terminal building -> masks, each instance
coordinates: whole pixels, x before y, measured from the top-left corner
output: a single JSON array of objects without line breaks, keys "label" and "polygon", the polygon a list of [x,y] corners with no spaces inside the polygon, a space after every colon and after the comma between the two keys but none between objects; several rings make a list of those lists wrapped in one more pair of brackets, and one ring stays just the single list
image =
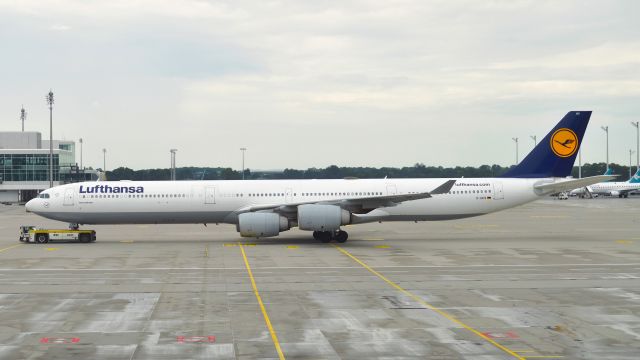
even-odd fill
[{"label": "terminal building", "polygon": [[[41,191],[49,188],[49,140],[42,140],[41,132],[0,132],[0,203],[8,203],[25,202],[36,196]],[[97,180],[97,171],[90,169],[81,169],[77,164],[76,160],[75,141],[53,140],[53,186],[74,182]]]}]

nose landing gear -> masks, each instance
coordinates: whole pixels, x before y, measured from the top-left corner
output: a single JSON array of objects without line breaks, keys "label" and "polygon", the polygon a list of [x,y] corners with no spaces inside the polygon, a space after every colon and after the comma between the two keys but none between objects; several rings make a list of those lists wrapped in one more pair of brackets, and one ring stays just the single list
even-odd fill
[{"label": "nose landing gear", "polygon": [[343,243],[347,241],[348,237],[348,233],[339,229],[338,231],[314,231],[313,234],[314,239],[318,240],[324,243],[329,243],[332,239],[339,243]]}]

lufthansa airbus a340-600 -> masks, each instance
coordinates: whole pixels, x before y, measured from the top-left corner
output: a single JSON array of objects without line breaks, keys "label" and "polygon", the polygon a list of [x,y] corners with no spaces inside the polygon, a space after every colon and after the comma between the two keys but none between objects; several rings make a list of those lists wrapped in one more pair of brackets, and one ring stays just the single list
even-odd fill
[{"label": "lufthansa airbus a340-600", "polygon": [[458,219],[482,215],[510,208],[530,202],[550,194],[587,186],[609,179],[608,175],[568,180],[592,111],[570,111],[522,162],[499,178],[421,179],[355,179],[333,180],[210,181],[114,181],[73,183],[47,189],[26,204],[26,210],[47,218],[67,222],[73,227],[83,224],[164,224],[187,223],[199,224],[216,223],[235,224],[242,237],[271,237],[294,227],[313,232],[314,238],[323,242],[346,242],[348,234],[341,229],[343,225],[390,221],[430,221]]}]

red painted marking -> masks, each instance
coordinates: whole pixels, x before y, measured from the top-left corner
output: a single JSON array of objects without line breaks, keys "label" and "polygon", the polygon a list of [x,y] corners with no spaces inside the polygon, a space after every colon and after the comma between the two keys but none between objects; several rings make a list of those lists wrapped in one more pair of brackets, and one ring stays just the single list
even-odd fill
[{"label": "red painted marking", "polygon": [[481,333],[491,339],[519,339],[519,337],[516,333],[512,331],[508,331],[508,332],[501,333],[495,332],[487,332]]},{"label": "red painted marking", "polygon": [[213,343],[217,340],[215,336],[188,336],[190,337],[184,336],[177,336],[176,339],[177,342],[182,344],[187,343]]},{"label": "red painted marking", "polygon": [[80,342],[80,338],[77,337],[69,338],[45,337],[44,337],[40,339],[40,343],[47,344],[75,344]]}]

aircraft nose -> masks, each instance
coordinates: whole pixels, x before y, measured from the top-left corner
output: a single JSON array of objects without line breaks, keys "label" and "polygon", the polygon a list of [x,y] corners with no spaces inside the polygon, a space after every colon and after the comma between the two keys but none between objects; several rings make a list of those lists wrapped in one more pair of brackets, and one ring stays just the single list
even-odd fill
[{"label": "aircraft nose", "polygon": [[31,199],[25,204],[25,208],[26,212],[32,212],[34,204],[35,199]]}]

